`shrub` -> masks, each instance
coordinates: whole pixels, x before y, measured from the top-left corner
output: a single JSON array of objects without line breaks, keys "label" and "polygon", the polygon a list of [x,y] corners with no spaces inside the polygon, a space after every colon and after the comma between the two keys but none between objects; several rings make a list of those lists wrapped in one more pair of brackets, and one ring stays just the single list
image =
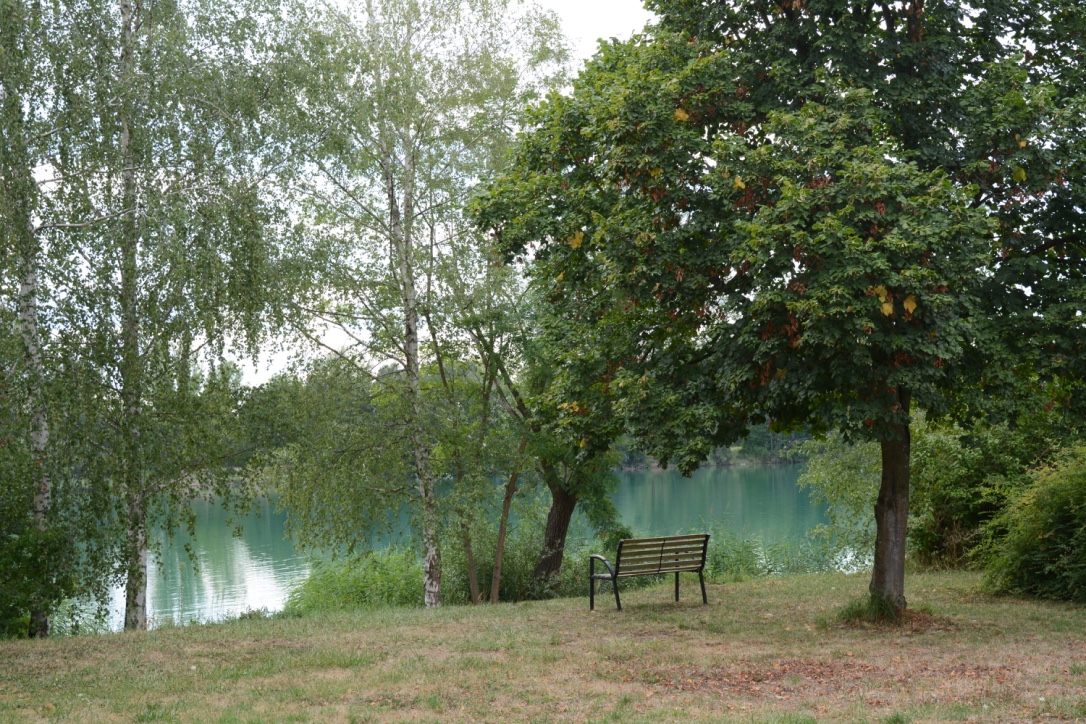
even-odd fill
[{"label": "shrub", "polygon": [[827,545],[834,547],[840,556],[867,563],[874,548],[875,528],[873,512],[878,492],[881,470],[880,450],[876,443],[850,444],[837,434],[831,434],[822,439],[807,441],[800,446],[799,451],[808,457],[807,467],[797,480],[801,488],[809,488],[811,501],[826,506],[829,523],[816,528],[813,535]]},{"label": "shrub", "polygon": [[416,607],[423,604],[423,571],[422,562],[414,551],[406,547],[391,547],[350,558],[329,562],[316,562],[308,577],[290,593],[282,614],[292,616],[316,612],[401,606]]},{"label": "shrub", "polygon": [[910,547],[922,564],[956,566],[969,562],[977,545],[981,542],[984,526],[1006,506],[1008,499],[1026,484],[1028,468],[1041,464],[1051,452],[1051,445],[1041,436],[1027,435],[1023,429],[1012,429],[1006,425],[980,426],[967,431],[954,426],[937,426],[922,424],[917,426],[912,453],[912,489],[910,525]]},{"label": "shrub", "polygon": [[828,571],[836,569],[834,547],[824,540],[808,537],[800,540],[788,539],[770,541],[754,536],[743,537],[720,526],[712,526],[706,565],[706,578],[716,581],[744,580],[765,576]]},{"label": "shrub", "polygon": [[1086,446],[1078,446],[1059,455],[1054,463],[1033,473],[1032,484],[989,524],[986,548],[987,584],[994,592],[1024,594],[1041,598],[1086,602]]}]

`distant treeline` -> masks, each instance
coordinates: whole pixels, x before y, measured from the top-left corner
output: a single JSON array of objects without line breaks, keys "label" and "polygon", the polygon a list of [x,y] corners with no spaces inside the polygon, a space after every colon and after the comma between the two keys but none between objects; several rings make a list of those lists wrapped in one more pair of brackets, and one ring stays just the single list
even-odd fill
[{"label": "distant treeline", "polygon": [[[767,424],[751,426],[749,434],[734,445],[718,447],[702,465],[706,467],[761,464],[777,464],[803,462],[807,458],[798,450],[801,444],[813,438],[805,431],[784,434],[771,432]],[[625,470],[642,470],[660,467],[658,461],[637,449],[635,441],[630,436],[623,436],[615,443],[619,458],[619,468]]]}]

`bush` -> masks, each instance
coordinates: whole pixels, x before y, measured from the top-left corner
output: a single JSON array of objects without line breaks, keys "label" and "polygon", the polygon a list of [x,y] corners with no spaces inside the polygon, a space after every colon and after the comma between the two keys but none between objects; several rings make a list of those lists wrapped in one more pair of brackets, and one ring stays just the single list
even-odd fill
[{"label": "bush", "polygon": [[1086,602],[1086,446],[1078,446],[1059,455],[1053,465],[1038,470],[1032,476],[1032,484],[989,524],[986,549],[987,585],[995,592],[1021,594],[1050,599]]},{"label": "bush", "polygon": [[801,540],[783,539],[775,541],[766,541],[755,536],[744,537],[729,531],[725,531],[722,526],[713,526],[706,563],[706,578],[715,581],[737,581],[766,576],[829,571],[836,569],[834,549],[827,541],[809,537]]},{"label": "bush", "polygon": [[316,562],[308,577],[290,593],[282,615],[294,616],[317,612],[402,606],[417,607],[423,605],[423,565],[417,554],[408,547],[392,547],[350,558],[329,562]]},{"label": "bush", "polygon": [[[1051,454],[1053,443],[1035,426],[990,425],[967,430],[955,426],[935,424],[920,418],[913,427],[912,442],[909,550],[921,565],[959,566],[970,562],[986,524],[1002,511],[1011,497],[1026,484],[1028,469],[1043,463]],[[816,536],[835,545],[842,559],[851,559],[851,569],[869,564],[874,545],[875,529],[873,511],[881,477],[881,457],[877,442],[848,443],[836,434],[825,438],[804,443],[799,450],[810,456],[807,468],[800,477],[799,485],[811,488],[811,501],[827,505],[829,524],[816,529]]]},{"label": "bush", "polygon": [[1044,437],[1004,425],[980,426],[967,431],[954,426],[938,426],[923,424],[917,426],[912,455],[912,488],[909,545],[921,564],[958,566],[970,562],[975,548],[981,543],[984,526],[1006,507],[1008,500],[1027,483],[1027,470],[1044,462],[1051,453],[1052,447]]}]

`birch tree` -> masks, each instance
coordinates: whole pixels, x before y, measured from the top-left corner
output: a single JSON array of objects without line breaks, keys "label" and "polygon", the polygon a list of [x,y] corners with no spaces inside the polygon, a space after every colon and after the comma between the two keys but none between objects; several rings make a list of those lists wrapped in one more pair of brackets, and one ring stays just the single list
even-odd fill
[{"label": "birch tree", "polygon": [[[561,73],[563,53],[555,19],[535,9],[498,0],[369,0],[354,13],[330,14],[321,29],[326,40],[311,47],[332,53],[312,60],[323,68],[324,85],[314,86],[308,128],[322,128],[311,163],[316,178],[303,189],[314,226],[304,252],[313,282],[311,298],[298,309],[307,324],[305,334],[329,346],[382,384],[395,384],[402,399],[413,501],[425,556],[425,605],[441,604],[439,531],[441,515],[436,489],[439,473],[434,463],[433,408],[425,398],[424,372],[430,364],[441,374],[440,346],[449,341],[445,331],[435,327],[442,290],[470,280],[437,281],[434,260],[446,253],[449,243],[469,233],[460,213],[466,194],[475,181],[497,165],[526,102]],[[334,328],[346,345],[328,343],[319,326]],[[377,376],[376,370],[390,364],[400,373]]]},{"label": "birch tree", "polygon": [[[192,495],[233,492],[220,475],[213,487],[209,471],[220,469],[221,434],[207,406],[213,383],[199,371],[201,366],[219,367],[228,341],[246,341],[251,352],[266,319],[265,290],[277,287],[272,277],[276,220],[263,186],[285,162],[274,155],[282,146],[269,141],[275,117],[268,109],[281,101],[288,86],[275,62],[285,44],[278,6],[223,7],[211,3],[153,4],[76,0],[51,5],[4,3],[5,30],[15,9],[48,29],[48,43],[37,50],[34,82],[15,89],[20,76],[5,77],[4,134],[14,140],[29,138],[19,127],[18,108],[35,110],[37,135],[4,156],[5,229],[16,249],[18,333],[22,342],[32,456],[41,456],[51,436],[41,390],[43,343],[63,370],[63,441],[83,489],[92,491],[96,502],[87,508],[107,530],[96,554],[126,586],[125,628],[145,628],[149,527],[174,524]],[[41,467],[33,504],[36,518],[50,505],[48,468]],[[44,272],[52,325],[47,336],[39,328]],[[5,35],[5,64],[16,46]],[[49,251],[49,265],[40,265],[42,249]]]}]

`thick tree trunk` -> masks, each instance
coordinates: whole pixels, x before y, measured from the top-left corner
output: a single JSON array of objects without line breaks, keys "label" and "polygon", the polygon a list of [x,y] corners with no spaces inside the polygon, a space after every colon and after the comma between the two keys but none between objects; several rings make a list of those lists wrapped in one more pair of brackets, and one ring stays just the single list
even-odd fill
[{"label": "thick tree trunk", "polygon": [[121,124],[120,149],[123,161],[122,176],[122,201],[124,212],[121,225],[120,254],[121,387],[122,421],[120,426],[124,459],[123,479],[128,500],[126,554],[126,591],[125,630],[146,629],[146,503],[143,478],[141,430],[142,395],[142,362],[140,354],[140,328],[138,304],[139,272],[138,264],[139,236],[135,159],[132,135],[131,85],[134,81],[135,28],[138,21],[131,0],[120,0],[120,16],[122,28],[121,71],[123,88],[120,118]]},{"label": "thick tree trunk", "polygon": [[[907,422],[893,429],[894,438],[881,440],[882,466],[882,477],[878,499],[875,507],[876,535],[874,565],[870,587],[871,596],[881,598],[900,612],[907,608],[904,591],[906,544],[910,480],[910,428]],[[899,390],[899,401],[903,412],[907,415],[909,411],[909,394],[903,390]]]},{"label": "thick tree trunk", "polygon": [[534,572],[534,580],[538,590],[546,590],[552,586],[556,578],[560,575],[566,539],[571,519],[578,501],[577,495],[564,489],[557,473],[549,463],[542,463],[544,479],[552,495],[552,503],[548,516],[543,549]]},{"label": "thick tree trunk", "polygon": [[496,546],[494,566],[492,577],[490,597],[490,603],[494,604],[498,603],[502,571],[505,542],[507,534],[508,522],[512,500],[516,492],[520,472],[521,460],[526,449],[528,439],[524,437],[518,450],[516,466],[512,472],[505,488],[503,503]]}]

